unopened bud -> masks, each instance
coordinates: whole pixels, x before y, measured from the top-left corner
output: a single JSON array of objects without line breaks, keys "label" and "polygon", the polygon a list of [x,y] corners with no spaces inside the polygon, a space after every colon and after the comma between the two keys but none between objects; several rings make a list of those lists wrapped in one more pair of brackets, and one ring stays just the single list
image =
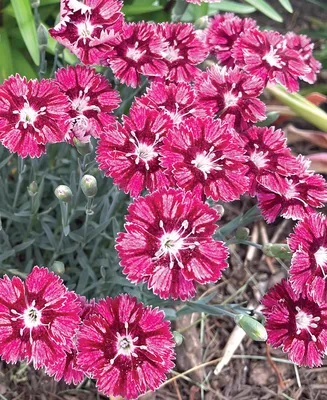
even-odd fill
[{"label": "unopened bud", "polygon": [[68,186],[64,185],[59,185],[55,190],[55,194],[58,199],[63,202],[68,203],[71,201],[73,195],[71,190]]},{"label": "unopened bud", "polygon": [[249,238],[250,230],[248,228],[244,227],[241,227],[237,229],[235,233],[235,236],[237,240],[247,240]]},{"label": "unopened bud", "polygon": [[224,207],[222,205],[218,204],[215,204],[211,207],[215,210],[216,210],[219,215],[220,218],[222,218],[224,214]]},{"label": "unopened bud", "polygon": [[264,254],[270,257],[276,257],[281,259],[290,260],[292,257],[292,253],[290,249],[287,244],[276,244],[268,243],[264,245],[262,250]]},{"label": "unopened bud", "polygon": [[37,30],[37,36],[39,49],[42,51],[46,50],[46,49],[48,45],[48,31],[44,25],[42,24],[40,24]]},{"label": "unopened bud", "polygon": [[236,324],[241,327],[250,338],[255,341],[266,341],[267,339],[267,332],[265,328],[260,322],[253,318],[247,315],[239,314],[234,317],[234,319]]},{"label": "unopened bud", "polygon": [[209,24],[209,20],[208,16],[202,16],[195,21],[194,25],[196,30],[199,29],[203,29],[207,28],[208,24]]},{"label": "unopened bud", "polygon": [[65,272],[65,268],[64,264],[60,261],[54,261],[54,263],[52,265],[51,270],[57,274],[59,274],[59,275],[64,273]]},{"label": "unopened bud", "polygon": [[30,197],[34,197],[38,192],[38,184],[34,181],[33,180],[27,188],[28,193]]},{"label": "unopened bud", "polygon": [[180,346],[183,342],[184,337],[183,336],[182,334],[177,331],[173,331],[174,341],[175,339],[176,346]]},{"label": "unopened bud", "polygon": [[34,9],[34,8],[38,8],[40,5],[40,0],[30,0],[31,7]]},{"label": "unopened bud", "polygon": [[77,150],[81,155],[85,156],[91,153],[92,153],[93,149],[91,142],[84,143],[80,141],[75,137],[74,136],[73,141],[75,146]]},{"label": "unopened bud", "polygon": [[81,180],[81,188],[83,192],[86,197],[91,198],[95,196],[97,192],[97,181],[95,177],[91,175],[84,175],[82,179]]}]

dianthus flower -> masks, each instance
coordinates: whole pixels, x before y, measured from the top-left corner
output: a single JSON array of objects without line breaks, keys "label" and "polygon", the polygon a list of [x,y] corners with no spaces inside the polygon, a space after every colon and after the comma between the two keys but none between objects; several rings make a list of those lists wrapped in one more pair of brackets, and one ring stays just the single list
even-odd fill
[{"label": "dianthus flower", "polygon": [[[52,360],[52,364],[47,366],[45,371],[49,376],[53,376],[56,381],[60,381],[62,378],[68,384],[72,383],[76,385],[84,381],[85,376],[83,371],[78,367],[77,362],[77,349],[76,345],[78,332],[73,338],[72,341],[72,345],[70,350],[66,350],[64,356],[58,359]],[[78,295],[78,300],[80,303],[81,309],[79,313],[82,323],[86,317],[94,311],[95,305],[94,299],[87,303],[86,297]]]},{"label": "dianthus flower", "polygon": [[144,105],[157,110],[162,111],[169,116],[174,124],[178,125],[183,121],[193,116],[200,116],[205,117],[207,113],[202,107],[197,100],[194,89],[187,83],[174,83],[166,84],[163,82],[152,82],[145,95],[140,98],[136,98],[136,103]]},{"label": "dianthus flower", "polygon": [[305,64],[309,69],[303,76],[300,76],[300,78],[309,83],[312,84],[316,81],[317,77],[317,73],[321,70],[321,63],[313,57],[312,53],[314,45],[311,41],[311,39],[304,35],[297,35],[292,32],[290,32],[285,35],[286,39],[286,43],[288,48],[296,50],[300,55]]},{"label": "dianthus flower", "polygon": [[294,233],[290,235],[288,242],[290,248],[294,254],[292,258],[289,279],[295,292],[301,293],[302,292],[310,296],[317,302],[327,302],[327,287],[326,283],[327,273],[327,221],[326,216],[318,213],[307,217],[295,226]]},{"label": "dianthus flower", "polygon": [[236,67],[232,69],[222,68],[217,65],[215,65],[201,74],[196,80],[196,88],[198,95],[198,100],[200,104],[208,110],[208,112],[219,113],[220,118],[224,118],[231,115],[235,115],[235,128],[244,127],[244,122],[256,122],[266,119],[265,110],[265,104],[257,98],[262,93],[264,86],[262,79],[250,75]]},{"label": "dianthus flower", "polygon": [[163,59],[162,54],[165,48],[165,44],[156,32],[155,24],[143,22],[137,23],[125,23],[120,33],[110,40],[108,40],[108,45],[112,49],[107,52],[107,61],[117,78],[123,83],[134,88],[141,84],[141,74],[150,77],[162,77],[166,75],[168,71],[168,67]]},{"label": "dianthus flower", "polygon": [[32,361],[35,368],[51,365],[55,359],[63,358],[65,350],[70,350],[72,343],[72,338],[78,328],[80,321],[79,313],[81,307],[74,292],[68,292],[61,279],[44,268],[34,267],[24,283],[17,277],[13,277],[11,281],[6,275],[0,281],[0,354],[3,360],[14,363],[20,360]]},{"label": "dianthus flower", "polygon": [[193,24],[181,23],[162,23],[157,26],[157,32],[164,42],[165,47],[161,54],[168,67],[168,73],[166,77],[169,82],[173,81],[178,82],[187,82],[194,81],[194,79],[201,71],[195,66],[204,61],[208,54],[208,51],[205,43],[200,41],[195,32]]},{"label": "dianthus flower", "polygon": [[319,304],[309,297],[304,294],[298,294],[294,292],[289,282],[284,280],[279,284],[275,285],[262,299],[262,303],[265,307],[262,311],[266,318],[265,326],[268,334],[268,342],[272,347],[276,348],[281,346],[283,351],[287,353],[290,360],[300,366],[307,366],[312,367],[321,365],[323,357],[327,347],[327,306],[326,302]]},{"label": "dianthus flower", "polygon": [[258,178],[257,197],[259,202],[258,205],[261,210],[264,217],[268,223],[274,222],[276,218],[280,215],[287,219],[290,218],[294,220],[298,219],[302,219],[309,214],[313,213],[315,208],[323,207],[323,202],[327,202],[327,191],[325,179],[320,175],[308,170],[308,164],[300,155],[298,158],[298,167],[296,172],[295,164],[292,167],[292,172],[289,176],[274,175],[265,175]]},{"label": "dianthus flower", "polygon": [[29,156],[33,158],[42,156],[40,155],[45,152],[45,145],[48,143],[54,143],[63,141],[66,134],[69,129],[69,125],[68,121],[69,117],[67,113],[70,107],[67,97],[59,91],[52,81],[43,79],[40,82],[35,79],[27,81],[26,77],[22,78],[17,74],[10,77],[0,86],[0,142],[12,152],[16,152],[23,158]]},{"label": "dianthus flower", "polygon": [[292,171],[297,172],[298,168],[298,160],[292,156],[290,150],[286,144],[286,139],[283,131],[279,129],[275,131],[274,127],[267,128],[267,127],[252,127],[241,134],[241,137],[245,144],[244,146],[248,160],[247,164],[249,168],[247,175],[250,181],[249,184],[249,192],[251,196],[255,195],[257,190],[258,182],[263,176],[267,177],[277,174],[284,176],[291,175]]},{"label": "dianthus flower", "polygon": [[95,69],[79,65],[62,68],[57,71],[55,81],[61,92],[67,96],[71,106],[69,113],[70,118],[72,122],[72,128],[66,138],[71,141],[75,137],[82,142],[88,142],[91,136],[96,138],[100,137],[104,127],[108,126],[114,122],[114,118],[111,114],[114,109],[118,107],[119,101],[119,96],[116,90],[113,90],[109,82],[103,75],[96,73]]},{"label": "dianthus flower", "polygon": [[57,41],[66,47],[80,59],[85,64],[96,64],[101,61],[103,49],[102,47],[103,43],[107,38],[115,35],[121,28],[123,21],[123,14],[121,13],[122,3],[120,0],[86,0],[82,1],[74,0],[62,0],[61,15],[61,20],[55,27],[49,30],[50,35]]},{"label": "dianthus flower", "polygon": [[178,186],[182,189],[192,191],[193,195],[197,195],[202,198],[211,196],[213,200],[233,201],[237,199],[248,190],[248,178],[245,177],[247,169],[246,165],[247,159],[244,155],[245,151],[234,129],[226,122],[219,119],[217,120],[208,117],[204,119],[193,118],[186,121],[170,131],[161,150],[161,165],[173,174]]},{"label": "dianthus flower", "polygon": [[148,282],[148,288],[161,297],[185,300],[195,295],[195,281],[203,284],[216,281],[221,278],[221,271],[227,267],[228,250],[222,242],[213,241],[212,235],[218,227],[214,224],[219,218],[217,212],[194,196],[192,192],[186,192],[180,189],[165,189],[137,199],[128,207],[129,215],[125,218],[129,221],[125,224],[126,233],[119,233],[116,246],[123,268],[123,272],[132,283]]},{"label": "dianthus flower", "polygon": [[99,301],[94,311],[84,322],[78,336],[78,362],[81,368],[93,377],[99,390],[108,396],[121,396],[128,399],[136,398],[147,390],[147,386],[151,390],[155,390],[166,379],[166,375],[174,365],[174,354],[173,350],[174,344],[169,322],[164,320],[165,314],[157,308],[145,307],[142,303],[138,304],[135,297],[124,294],[113,299],[108,297]]},{"label": "dianthus flower", "polygon": [[256,27],[256,21],[250,18],[241,19],[232,13],[217,14],[211,21],[206,31],[206,42],[212,55],[215,55],[220,64],[230,67],[235,66],[235,61],[232,55],[232,49],[235,42],[243,32],[245,32]]},{"label": "dianthus flower", "polygon": [[273,31],[266,31],[262,32],[256,29],[252,29],[243,33],[235,43],[232,51],[236,64],[240,66],[252,76],[260,77],[265,83],[279,83],[283,85],[291,92],[297,91],[299,88],[298,78],[304,76],[309,70],[298,51],[289,48],[285,37],[277,32]]},{"label": "dianthus flower", "polygon": [[115,183],[122,189],[133,197],[139,196],[142,190],[147,189],[151,192],[159,188],[169,186],[172,180],[167,176],[163,168],[160,166],[158,158],[162,142],[172,124],[170,117],[164,113],[144,106],[135,106],[130,109],[130,117],[123,116],[124,125],[117,123],[115,127],[107,129],[102,135],[98,144],[97,153],[97,159],[100,169],[105,171],[105,175],[113,178]]}]

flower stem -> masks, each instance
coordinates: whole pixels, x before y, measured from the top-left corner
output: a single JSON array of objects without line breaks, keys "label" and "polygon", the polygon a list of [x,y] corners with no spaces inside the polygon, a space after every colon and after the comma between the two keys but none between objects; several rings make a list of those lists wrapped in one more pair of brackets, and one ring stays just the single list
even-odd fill
[{"label": "flower stem", "polygon": [[93,198],[88,198],[86,208],[85,210],[86,216],[84,224],[84,244],[86,243],[87,235],[88,224],[89,218],[94,213],[92,209],[92,206],[94,198],[92,197]]}]

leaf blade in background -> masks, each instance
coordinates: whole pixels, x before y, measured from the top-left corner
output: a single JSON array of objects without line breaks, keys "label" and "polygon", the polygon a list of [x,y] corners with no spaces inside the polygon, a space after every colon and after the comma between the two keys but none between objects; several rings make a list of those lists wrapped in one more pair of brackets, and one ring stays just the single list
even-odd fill
[{"label": "leaf blade in background", "polygon": [[276,11],[264,0],[244,0],[248,3],[267,16],[273,20],[281,23],[283,20],[282,16]]},{"label": "leaf blade in background", "polygon": [[0,69],[0,81],[1,83],[11,75],[15,73],[10,44],[7,33],[6,29],[4,27],[0,27],[0,52],[1,56]]},{"label": "leaf blade in background", "polygon": [[293,13],[293,8],[291,2],[290,4],[290,0],[279,0],[280,4],[290,13]]},{"label": "leaf blade in background", "polygon": [[40,63],[40,55],[38,46],[37,35],[34,18],[32,12],[29,0],[11,0],[17,22],[21,33],[27,48],[34,62],[38,66]]},{"label": "leaf blade in background", "polygon": [[37,73],[33,68],[32,66],[24,56],[21,52],[14,48],[13,47],[12,51],[14,70],[15,68],[15,73],[19,73],[21,77],[25,76],[28,79],[33,79],[38,77]]},{"label": "leaf blade in background", "polygon": [[252,13],[256,11],[256,8],[250,5],[242,4],[232,1],[224,1],[224,0],[219,3],[215,4],[209,4],[209,11],[208,15],[213,15],[217,13],[217,11],[231,12],[239,14],[245,14]]}]

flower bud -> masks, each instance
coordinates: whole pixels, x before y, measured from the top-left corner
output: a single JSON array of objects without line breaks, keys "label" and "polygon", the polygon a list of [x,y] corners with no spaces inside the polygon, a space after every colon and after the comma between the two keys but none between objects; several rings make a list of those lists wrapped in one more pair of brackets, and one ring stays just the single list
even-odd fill
[{"label": "flower bud", "polygon": [[40,24],[37,30],[37,35],[39,50],[44,51],[45,51],[48,45],[48,31],[43,24]]},{"label": "flower bud", "polygon": [[40,5],[40,0],[30,0],[31,7],[34,9],[34,8],[38,8]]},{"label": "flower bud", "polygon": [[73,195],[71,190],[68,186],[64,185],[59,185],[55,190],[55,194],[57,198],[61,201],[65,203],[69,203],[71,200]]},{"label": "flower bud", "polygon": [[195,29],[205,29],[207,28],[209,23],[209,19],[208,16],[203,16],[199,18],[194,22]]},{"label": "flower bud", "polygon": [[27,188],[28,193],[30,197],[34,197],[38,192],[38,185],[36,181],[32,181],[28,187]]},{"label": "flower bud", "polygon": [[262,250],[264,254],[270,257],[275,257],[287,260],[290,260],[292,257],[292,253],[287,244],[276,244],[268,243],[264,245]]},{"label": "flower bud", "polygon": [[97,181],[95,177],[91,175],[84,175],[82,179],[81,180],[81,188],[83,192],[86,197],[91,198],[95,196],[97,192]]},{"label": "flower bud", "polygon": [[91,142],[84,143],[80,141],[75,137],[74,136],[73,141],[75,146],[78,153],[82,155],[83,156],[85,156],[91,153],[92,153],[93,149]]},{"label": "flower bud", "polygon": [[65,272],[65,268],[64,264],[60,261],[54,261],[54,263],[52,265],[51,269],[54,273],[59,274],[59,275],[64,273]]},{"label": "flower bud", "polygon": [[180,346],[183,342],[184,337],[183,337],[182,333],[181,335],[178,331],[173,331],[174,341],[175,339],[176,346]]},{"label": "flower bud", "polygon": [[217,212],[219,216],[219,218],[222,218],[224,214],[224,207],[222,205],[218,204],[215,204],[211,207]]},{"label": "flower bud", "polygon": [[237,314],[234,318],[236,324],[241,327],[252,340],[257,341],[266,341],[267,339],[267,333],[265,328],[260,322],[253,318],[247,315],[241,314]]},{"label": "flower bud", "polygon": [[247,240],[249,238],[250,230],[248,228],[244,227],[241,227],[236,230],[235,236],[237,240]]}]

